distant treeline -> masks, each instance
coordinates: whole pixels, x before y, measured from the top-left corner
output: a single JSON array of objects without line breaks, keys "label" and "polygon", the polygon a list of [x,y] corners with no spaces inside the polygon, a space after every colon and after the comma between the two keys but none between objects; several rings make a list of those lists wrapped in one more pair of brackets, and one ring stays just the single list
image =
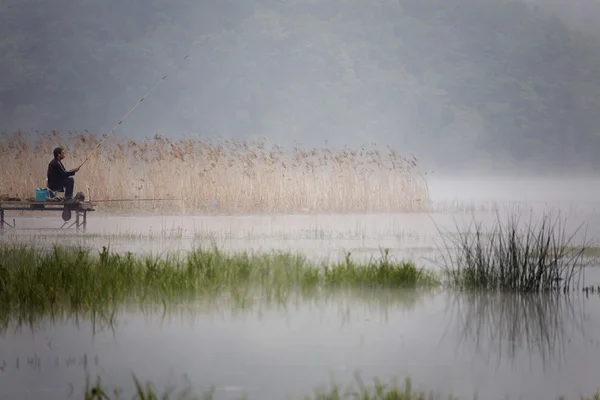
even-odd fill
[{"label": "distant treeline", "polygon": [[[483,167],[487,159],[494,164],[521,163],[564,170],[599,166],[600,132],[600,40],[591,31],[577,28],[551,13],[560,6],[546,7],[504,0],[402,0],[393,2],[356,0],[249,0],[245,1],[145,0],[58,0],[51,2],[24,0],[0,7],[0,116],[2,132],[17,129],[87,129],[100,133],[113,125],[165,71],[170,71],[169,80],[119,129],[129,136],[194,132],[204,136],[223,135],[237,138],[262,136],[284,142],[354,144],[374,141],[389,144],[401,153],[411,152],[440,166],[468,168]],[[189,59],[174,72],[173,68],[196,41]],[[599,8],[590,6],[590,15],[600,20]]]}]

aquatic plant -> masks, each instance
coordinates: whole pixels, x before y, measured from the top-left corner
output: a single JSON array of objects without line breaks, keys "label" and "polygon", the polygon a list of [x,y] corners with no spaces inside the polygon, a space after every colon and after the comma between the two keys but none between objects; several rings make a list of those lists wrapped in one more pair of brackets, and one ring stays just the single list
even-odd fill
[{"label": "aquatic plant", "polygon": [[[418,163],[415,157],[402,157],[390,148],[386,155],[378,150],[365,147],[339,150],[294,147],[291,151],[275,145],[269,147],[263,140],[253,142],[225,140],[220,142],[203,139],[184,139],[174,141],[158,136],[137,141],[123,139],[116,135],[108,138],[98,151],[94,150],[102,138],[91,134],[70,133],[66,135],[53,131],[47,132],[0,134],[0,193],[25,198],[32,196],[35,188],[45,185],[46,170],[54,147],[62,144],[68,156],[64,163],[69,167],[77,166],[90,154],[89,160],[76,176],[76,190],[83,190],[87,196],[97,200],[102,199],[165,198],[184,200],[172,202],[103,203],[102,208],[116,210],[130,209],[150,211],[158,209],[184,212],[213,209],[229,213],[272,212],[388,212],[426,209],[429,201],[429,191],[423,176],[418,173]],[[32,137],[40,138],[33,144]],[[118,180],[110,178],[118,175]]]},{"label": "aquatic plant", "polygon": [[351,260],[351,253],[347,253],[344,261],[340,263],[334,263],[330,266],[326,265],[320,275],[323,277],[324,285],[328,287],[354,287],[375,286],[381,288],[418,287],[419,286],[436,286],[439,282],[435,274],[427,270],[417,268],[414,263],[407,261],[399,262],[395,261],[390,258],[388,249],[384,249],[381,258],[367,263],[366,267]]},{"label": "aquatic plant", "polygon": [[441,264],[452,286],[456,288],[479,290],[495,290],[525,292],[535,292],[556,290],[567,291],[581,287],[581,280],[586,264],[585,255],[591,244],[585,240],[579,245],[574,245],[572,241],[581,228],[576,229],[571,235],[567,235],[565,222],[557,216],[552,218],[552,213],[544,213],[539,221],[533,223],[531,217],[523,230],[520,225],[520,217],[513,213],[504,223],[498,215],[491,229],[485,230],[482,223],[473,221],[466,229],[456,226],[458,233],[454,235],[446,235],[442,232],[444,247]]},{"label": "aquatic plant", "polygon": [[9,314],[16,309],[37,310],[42,314],[59,304],[66,304],[84,311],[106,304],[118,304],[127,301],[143,302],[147,299],[177,300],[189,296],[224,296],[245,298],[252,294],[268,298],[283,297],[295,290],[303,291],[352,288],[373,289],[430,287],[439,283],[432,273],[418,268],[408,261],[393,261],[385,251],[382,257],[363,264],[355,263],[348,256],[343,263],[321,264],[311,263],[300,255],[284,252],[252,254],[247,252],[225,253],[215,248],[205,249],[199,248],[182,255],[177,253],[167,254],[160,257],[113,253],[106,247],[96,254],[89,249],[54,246],[50,251],[42,251],[31,246],[16,244],[0,244],[0,307]]}]

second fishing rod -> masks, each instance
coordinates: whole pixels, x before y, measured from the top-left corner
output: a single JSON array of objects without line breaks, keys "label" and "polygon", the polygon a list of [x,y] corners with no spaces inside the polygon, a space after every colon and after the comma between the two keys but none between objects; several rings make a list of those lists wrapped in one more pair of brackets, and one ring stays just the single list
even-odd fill
[{"label": "second fishing rod", "polygon": [[[144,95],[118,122],[111,130],[86,157],[76,170],[79,170],[90,158],[103,144],[109,136],[113,134],[116,130],[133,112],[154,90],[157,87],[166,79],[168,75],[163,75]],[[200,43],[205,42],[210,39],[209,35],[202,40],[196,41],[191,47],[187,55],[185,55],[181,61],[182,63],[188,58],[191,51],[196,44]]]}]

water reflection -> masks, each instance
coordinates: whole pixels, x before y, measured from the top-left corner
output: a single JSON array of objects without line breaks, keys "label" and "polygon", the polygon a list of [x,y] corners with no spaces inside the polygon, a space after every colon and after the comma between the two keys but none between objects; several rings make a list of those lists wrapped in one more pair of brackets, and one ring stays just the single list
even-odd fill
[{"label": "water reflection", "polygon": [[489,362],[495,361],[498,368],[504,359],[513,367],[522,360],[521,356],[527,356],[531,365],[537,360],[544,369],[549,365],[563,362],[565,345],[575,338],[585,339],[584,322],[586,320],[583,296],[571,296],[562,294],[474,293],[462,293],[451,295],[447,305],[456,333],[458,348],[468,347]]},{"label": "water reflection", "polygon": [[352,323],[352,315],[356,313],[381,316],[387,323],[390,311],[411,311],[432,296],[433,290],[426,289],[382,290],[367,289],[288,291],[265,296],[264,291],[253,291],[250,287],[228,296],[186,296],[168,297],[158,296],[145,298],[143,302],[131,301],[123,303],[101,302],[91,305],[62,303],[39,309],[23,307],[0,310],[0,337],[30,331],[33,335],[37,330],[60,325],[68,325],[79,331],[81,323],[90,328],[93,335],[109,331],[116,335],[121,318],[127,315],[138,315],[150,319],[158,318],[157,324],[168,323],[176,319],[194,320],[203,315],[226,318],[232,317],[262,320],[266,312],[277,312],[288,317],[301,310],[306,310],[317,313],[327,309],[329,314],[332,308],[336,308],[341,327]]},{"label": "water reflection", "polygon": [[[145,303],[113,304],[106,308],[76,309],[63,308],[31,318],[25,311],[13,314],[0,338],[0,380],[0,399],[42,398],[62,399],[69,383],[80,393],[87,373],[93,378],[100,375],[107,388],[121,387],[128,393],[132,391],[131,372],[162,387],[186,373],[194,383],[194,392],[201,393],[214,384],[219,398],[234,398],[231,388],[238,388],[250,398],[285,398],[287,394],[300,396],[333,378],[341,384],[353,383],[353,374],[358,371],[366,379],[410,376],[425,388],[470,399],[475,392],[483,398],[555,398],[560,394],[592,393],[596,388],[599,350],[583,337],[598,330],[600,298],[591,298],[585,302],[595,319],[586,318],[581,298],[418,291],[345,290],[333,292],[292,292],[269,298],[249,293],[238,296],[193,298],[162,302],[159,297]],[[21,391],[26,389],[37,391],[24,398]]]}]

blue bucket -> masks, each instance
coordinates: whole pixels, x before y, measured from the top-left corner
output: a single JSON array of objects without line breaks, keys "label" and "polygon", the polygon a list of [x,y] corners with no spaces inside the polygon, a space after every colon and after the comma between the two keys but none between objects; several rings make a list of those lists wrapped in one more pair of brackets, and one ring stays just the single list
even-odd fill
[{"label": "blue bucket", "polygon": [[48,190],[45,188],[36,188],[35,197],[35,201],[38,202],[45,202],[48,194]]}]

